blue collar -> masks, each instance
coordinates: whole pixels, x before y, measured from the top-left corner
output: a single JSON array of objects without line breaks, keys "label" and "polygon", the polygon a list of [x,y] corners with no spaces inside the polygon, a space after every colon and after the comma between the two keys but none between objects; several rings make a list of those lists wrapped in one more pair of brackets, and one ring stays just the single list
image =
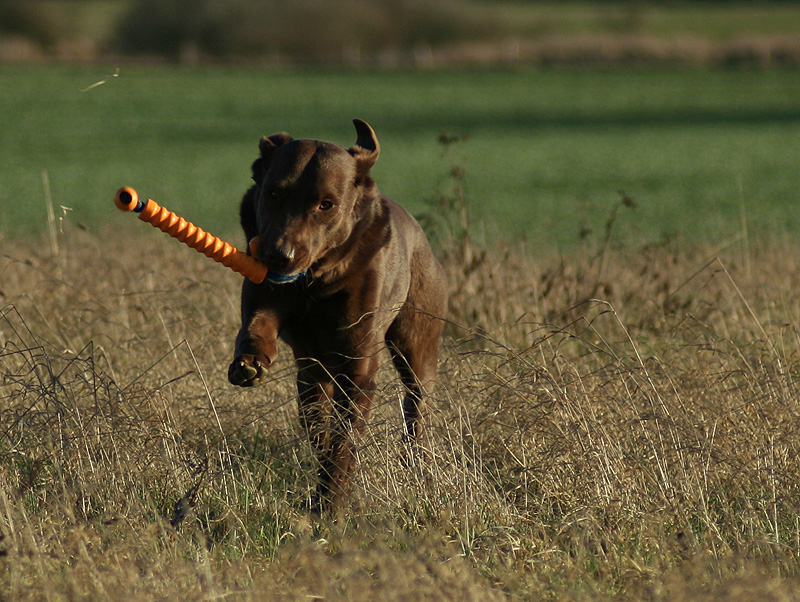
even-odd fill
[{"label": "blue collar", "polygon": [[270,272],[268,272],[264,280],[273,284],[286,284],[294,282],[308,274],[307,270],[297,274],[289,275],[281,275]]}]

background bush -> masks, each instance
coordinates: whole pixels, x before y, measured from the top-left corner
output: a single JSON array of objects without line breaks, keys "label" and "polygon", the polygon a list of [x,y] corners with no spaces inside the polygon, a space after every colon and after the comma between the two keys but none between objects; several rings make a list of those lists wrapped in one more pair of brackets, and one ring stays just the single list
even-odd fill
[{"label": "background bush", "polygon": [[35,2],[28,0],[0,0],[0,34],[12,34],[26,37],[44,47],[48,47],[55,42],[57,36],[56,25],[46,12],[41,11]]},{"label": "background bush", "polygon": [[346,55],[357,58],[364,54],[377,57],[384,53],[411,50],[420,45],[439,45],[463,39],[477,40],[491,38],[501,32],[499,22],[489,16],[488,12],[455,0],[432,3],[415,0],[343,0],[282,2],[275,0],[178,0],[168,3],[151,0],[139,0],[120,24],[117,37],[122,50],[133,53],[176,55],[189,47],[214,56],[247,56],[256,55],[289,56],[298,60],[339,61]]}]

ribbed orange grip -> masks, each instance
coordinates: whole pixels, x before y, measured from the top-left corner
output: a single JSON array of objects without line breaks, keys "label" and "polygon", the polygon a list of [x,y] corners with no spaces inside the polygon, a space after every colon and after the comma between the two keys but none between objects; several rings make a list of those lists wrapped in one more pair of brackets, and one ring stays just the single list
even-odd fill
[{"label": "ribbed orange grip", "polygon": [[[244,253],[217,237],[201,229],[150,199],[148,199],[139,212],[139,218],[173,237],[199,252],[246,277],[256,284],[263,282],[267,274],[267,267],[252,257]],[[117,192],[117,199],[123,198],[123,202],[116,201],[117,206],[123,210],[134,210],[135,202],[131,203],[127,200],[131,198],[138,202],[138,196],[134,190],[126,187]]]}]

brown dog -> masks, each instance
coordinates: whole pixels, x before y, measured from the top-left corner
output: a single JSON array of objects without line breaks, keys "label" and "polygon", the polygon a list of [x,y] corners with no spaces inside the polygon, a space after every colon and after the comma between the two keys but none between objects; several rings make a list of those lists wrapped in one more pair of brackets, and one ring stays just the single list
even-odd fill
[{"label": "brown dog", "polygon": [[235,358],[229,369],[229,382],[241,386],[257,385],[276,358],[278,337],[291,346],[298,369],[299,414],[321,464],[317,494],[311,505],[316,512],[333,506],[345,492],[356,459],[352,433],[362,430],[371,405],[382,349],[387,345],[406,390],[403,407],[407,435],[413,440],[419,436],[423,395],[431,393],[437,365],[438,347],[446,301],[445,276],[416,220],[397,203],[381,195],[369,172],[381,152],[374,131],[366,122],[354,120],[358,138],[350,150],[318,140],[295,140],[283,133],[260,139],[260,156],[252,165],[254,183],[241,203],[241,224],[249,241],[258,237],[250,252],[270,268],[266,281],[257,286],[245,278],[242,294],[242,326],[236,340]]}]

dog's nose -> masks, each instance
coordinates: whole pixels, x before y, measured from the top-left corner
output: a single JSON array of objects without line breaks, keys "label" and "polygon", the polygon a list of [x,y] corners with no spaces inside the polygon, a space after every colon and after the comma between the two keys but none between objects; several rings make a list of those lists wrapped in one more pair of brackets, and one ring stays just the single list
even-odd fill
[{"label": "dog's nose", "polygon": [[275,271],[281,271],[287,268],[290,263],[294,258],[295,254],[293,249],[291,248],[279,246],[272,246],[266,250],[265,257],[265,262],[269,268]]}]

